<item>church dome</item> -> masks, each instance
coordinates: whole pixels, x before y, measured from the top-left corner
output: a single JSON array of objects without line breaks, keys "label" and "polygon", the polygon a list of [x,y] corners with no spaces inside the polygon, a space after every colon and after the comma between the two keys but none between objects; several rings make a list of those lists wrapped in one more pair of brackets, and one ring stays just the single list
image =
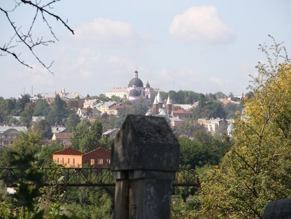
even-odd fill
[{"label": "church dome", "polygon": [[134,89],[132,89],[131,91],[130,89],[129,96],[131,96],[135,97],[140,96],[140,92],[138,90]]},{"label": "church dome", "polygon": [[134,73],[134,78],[130,80],[129,85],[128,83],[128,87],[143,87],[143,83],[138,77],[138,72],[137,69]]},{"label": "church dome", "polygon": [[128,85],[128,87],[134,87],[132,86],[139,87],[143,87],[143,82],[138,78],[135,78],[131,79]]}]

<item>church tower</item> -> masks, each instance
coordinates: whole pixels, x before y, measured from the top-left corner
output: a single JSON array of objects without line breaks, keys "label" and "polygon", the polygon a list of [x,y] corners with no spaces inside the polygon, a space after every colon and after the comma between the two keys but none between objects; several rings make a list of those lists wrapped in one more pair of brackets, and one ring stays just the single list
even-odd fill
[{"label": "church tower", "polygon": [[158,93],[156,97],[157,101],[159,105],[159,108],[162,108],[163,107],[163,103],[162,98],[159,92]]},{"label": "church tower", "polygon": [[155,97],[154,102],[152,108],[153,106],[153,114],[155,115],[159,114],[159,104],[157,100],[157,97]]},{"label": "church tower", "polygon": [[172,108],[173,106],[171,98],[170,100],[170,95],[168,95],[168,98],[166,104],[166,109],[168,116],[171,116],[172,114]]}]

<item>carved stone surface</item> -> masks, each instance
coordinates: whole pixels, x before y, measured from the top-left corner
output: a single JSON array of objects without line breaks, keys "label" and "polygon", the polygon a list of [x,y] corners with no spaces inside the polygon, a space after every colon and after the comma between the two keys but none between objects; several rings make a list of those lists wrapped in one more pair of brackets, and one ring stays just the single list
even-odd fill
[{"label": "carved stone surface", "polygon": [[179,144],[172,131],[165,119],[161,117],[153,117],[138,115],[128,115],[116,137],[112,149],[111,170],[131,170],[142,169],[153,170],[176,171],[178,170],[179,148]]},{"label": "carved stone surface", "polygon": [[266,205],[264,212],[263,219],[291,219],[291,198],[285,198],[287,199],[282,199],[270,202]]},{"label": "carved stone surface", "polygon": [[137,115],[128,115],[116,137],[112,147],[111,168],[113,173],[113,177],[117,180],[115,190],[115,200],[114,219],[125,219],[129,218],[134,219],[166,219],[170,218],[170,211],[172,188],[172,181],[175,177],[175,173],[178,169],[179,163],[179,144],[172,131],[165,119],[161,117],[152,117]]}]

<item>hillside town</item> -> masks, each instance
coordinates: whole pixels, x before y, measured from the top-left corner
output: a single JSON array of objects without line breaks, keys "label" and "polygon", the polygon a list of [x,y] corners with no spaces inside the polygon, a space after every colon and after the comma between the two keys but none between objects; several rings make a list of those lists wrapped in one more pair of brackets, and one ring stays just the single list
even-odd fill
[{"label": "hillside town", "polygon": [[[169,91],[168,93],[152,88],[148,82],[144,85],[142,80],[138,77],[138,71],[134,71],[134,76],[129,82],[127,88],[114,88],[104,94],[97,96],[90,96],[84,97],[78,92],[69,92],[62,88],[59,92],[47,92],[36,94],[23,94],[17,99],[11,98],[6,100],[1,97],[0,130],[0,146],[9,146],[17,137],[21,131],[33,130],[44,131],[38,124],[42,121],[49,125],[49,127],[44,127],[49,134],[41,136],[47,143],[54,141],[63,143],[65,147],[69,146],[71,143],[72,132],[81,120],[87,119],[92,123],[96,120],[104,121],[102,135],[114,138],[122,123],[121,120],[128,114],[142,114],[148,116],[157,116],[164,117],[168,122],[173,131],[179,135],[183,135],[192,138],[191,134],[184,126],[191,123],[193,127],[198,125],[202,126],[212,135],[220,133],[227,133],[230,137],[232,128],[231,122],[235,117],[235,112],[242,110],[241,104],[245,94],[239,96],[231,95],[228,96],[219,92],[216,94],[199,94],[192,91]],[[109,118],[120,122],[116,124],[108,124],[104,118]],[[213,108],[210,103],[216,107],[210,112],[206,112]],[[57,111],[52,110],[55,107]]]}]

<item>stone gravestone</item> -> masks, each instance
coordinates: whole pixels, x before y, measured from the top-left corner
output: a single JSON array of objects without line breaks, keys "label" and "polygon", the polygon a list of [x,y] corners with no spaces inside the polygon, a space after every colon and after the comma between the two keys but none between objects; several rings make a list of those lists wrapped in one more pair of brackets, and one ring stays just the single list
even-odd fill
[{"label": "stone gravestone", "polygon": [[291,198],[285,198],[287,199],[282,199],[270,202],[266,205],[264,212],[263,219],[291,219]]},{"label": "stone gravestone", "polygon": [[115,192],[114,219],[150,219],[170,219],[170,210],[172,190],[172,181],[174,180],[176,171],[178,171],[179,159],[179,144],[172,131],[165,119],[161,117],[153,117],[137,115],[128,115],[123,124],[116,137],[112,147],[111,168],[113,176],[116,180]]}]

